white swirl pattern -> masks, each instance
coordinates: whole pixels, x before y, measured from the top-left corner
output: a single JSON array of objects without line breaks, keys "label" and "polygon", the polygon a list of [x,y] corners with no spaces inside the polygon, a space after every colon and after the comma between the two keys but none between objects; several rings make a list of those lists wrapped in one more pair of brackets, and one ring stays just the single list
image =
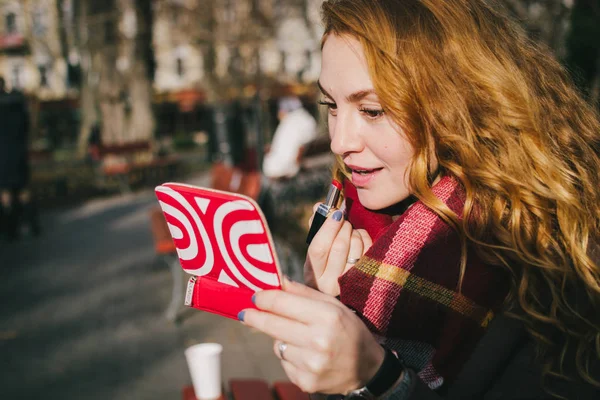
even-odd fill
[{"label": "white swirl pattern", "polygon": [[[268,285],[277,286],[279,282],[277,274],[266,272],[255,267],[245,258],[241,252],[239,241],[240,237],[247,234],[257,234],[264,233],[264,229],[260,220],[238,221],[231,228],[229,238],[236,257],[247,271],[256,279]],[[249,281],[238,269],[227,250],[225,243],[223,231],[223,222],[226,216],[233,212],[243,210],[251,211],[255,209],[250,202],[243,200],[237,200],[225,203],[219,207],[215,214],[214,221],[214,228],[219,248],[228,268],[239,281],[249,288],[256,291],[261,290],[260,288]]]},{"label": "white swirl pattern", "polygon": [[251,221],[239,221],[232,226],[230,232],[230,241],[234,254],[246,270],[255,278],[266,284],[273,286],[277,286],[278,282],[277,274],[267,272],[256,267],[249,262],[244,256],[240,248],[240,237],[246,234],[260,234],[265,233],[261,221],[255,220]]},{"label": "white swirl pattern", "polygon": [[[214,252],[207,232],[198,214],[182,195],[171,188],[162,186],[156,188],[156,191],[163,193],[169,196],[183,207],[191,216],[195,225],[197,226],[204,246],[206,256],[205,261],[199,269],[190,270],[184,269],[187,273],[199,276],[207,275],[212,269],[214,265]],[[174,207],[161,201],[159,201],[161,207],[164,213],[170,215],[182,224],[190,238],[190,245],[184,249],[177,248],[178,255],[183,260],[192,260],[197,256],[198,252],[197,242],[201,242],[196,237],[191,223],[182,212],[178,210]]]},{"label": "white swirl pattern", "polygon": [[[241,240],[244,235],[261,235],[266,242],[246,244],[245,253],[253,260],[266,264],[275,265],[268,238],[266,240],[265,230],[260,218],[242,220],[238,217],[234,217],[235,222],[231,225],[224,225],[225,218],[236,211],[255,211],[254,205],[246,200],[232,200],[224,203],[217,207],[212,222],[218,249],[225,264],[219,272],[218,281],[222,283],[237,287],[241,284],[254,291],[262,290],[259,286],[248,279],[248,275],[262,284],[275,287],[279,285],[279,278],[277,273],[269,272],[259,268],[246,258],[241,247]],[[204,247],[206,258],[201,268],[197,269],[183,269],[188,273],[199,276],[203,276],[212,272],[215,262],[215,253],[208,233],[203,222],[210,224],[207,214],[211,199],[197,196],[193,199],[200,210],[200,214],[177,190],[167,186],[159,186],[155,190],[168,196],[175,202],[158,201],[165,215],[169,215],[180,223],[183,229],[167,222],[172,238],[178,241],[188,236],[190,244],[185,248],[180,248],[177,242],[177,250],[179,257],[182,261],[191,261],[198,257],[200,241]],[[198,228],[202,240],[198,240],[194,225]],[[229,252],[226,243],[230,244],[233,255]],[[189,212],[191,220],[182,210]],[[230,231],[224,232],[224,228]],[[232,273],[226,272],[225,268]],[[247,275],[243,274],[244,269]]]},{"label": "white swirl pattern", "polygon": [[[198,254],[197,240],[192,226],[190,222],[182,212],[169,204],[159,201],[159,203],[162,209],[166,214],[170,215],[179,221],[184,227],[187,234],[190,239],[188,248],[177,248],[179,258],[188,261],[194,259]],[[183,233],[178,227],[167,222],[170,231],[174,239],[181,239],[185,236]]]},{"label": "white swirl pattern", "polygon": [[172,236],[172,238],[178,240],[183,238],[184,236],[183,232],[178,227],[168,223],[168,226]]},{"label": "white swirl pattern", "polygon": [[274,262],[269,245],[266,243],[261,244],[249,244],[246,248],[246,250],[250,256],[251,256],[255,259],[260,261],[264,263],[271,264]]}]

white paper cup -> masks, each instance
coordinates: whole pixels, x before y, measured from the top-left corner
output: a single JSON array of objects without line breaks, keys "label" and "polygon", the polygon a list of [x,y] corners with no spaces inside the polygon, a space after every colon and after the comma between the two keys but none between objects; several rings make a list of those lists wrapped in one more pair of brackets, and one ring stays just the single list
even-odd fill
[{"label": "white paper cup", "polygon": [[196,397],[201,400],[205,400],[216,399],[220,397],[222,392],[221,387],[221,354],[223,349],[222,345],[215,343],[204,343],[191,346],[185,350],[185,354],[193,385]]}]

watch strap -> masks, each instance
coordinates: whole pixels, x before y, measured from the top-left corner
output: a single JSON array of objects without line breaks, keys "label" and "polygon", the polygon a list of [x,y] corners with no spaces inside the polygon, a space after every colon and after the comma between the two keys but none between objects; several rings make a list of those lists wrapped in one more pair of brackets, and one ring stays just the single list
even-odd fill
[{"label": "watch strap", "polygon": [[384,361],[376,373],[370,381],[366,383],[365,387],[373,396],[378,397],[385,393],[397,383],[404,369],[404,368],[401,362],[392,351],[384,347],[385,351]]},{"label": "watch strap", "polygon": [[413,392],[415,384],[415,380],[418,379],[414,371],[410,369],[405,369],[398,382],[384,395],[386,400],[406,400],[410,397]]}]

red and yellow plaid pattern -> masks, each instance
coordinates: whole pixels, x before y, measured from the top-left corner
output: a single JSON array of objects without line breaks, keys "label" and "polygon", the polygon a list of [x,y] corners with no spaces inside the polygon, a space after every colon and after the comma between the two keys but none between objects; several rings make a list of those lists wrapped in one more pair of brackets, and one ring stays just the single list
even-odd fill
[{"label": "red and yellow plaid pattern", "polygon": [[[349,219],[356,229],[365,227],[376,239],[373,245],[354,267],[340,278],[341,301],[357,312],[373,332],[400,355],[408,365],[418,371],[420,376],[430,387],[435,388],[454,378],[470,355],[495,312],[500,308],[508,290],[508,275],[504,270],[484,264],[472,248],[468,249],[466,274],[462,283],[462,291],[458,292],[461,252],[461,245],[458,233],[421,202],[416,202],[394,222],[387,220],[387,227],[361,226],[362,221],[368,221],[369,211],[363,208],[351,190],[345,193],[353,207],[348,212]],[[454,178],[444,177],[433,188],[433,193],[460,217],[464,204],[464,191]]]}]

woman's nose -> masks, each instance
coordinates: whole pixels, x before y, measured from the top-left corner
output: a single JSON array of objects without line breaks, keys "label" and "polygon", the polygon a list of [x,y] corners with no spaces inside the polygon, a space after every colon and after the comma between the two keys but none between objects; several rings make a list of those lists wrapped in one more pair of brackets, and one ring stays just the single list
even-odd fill
[{"label": "woman's nose", "polygon": [[330,146],[333,153],[343,156],[348,153],[357,152],[362,149],[362,141],[359,132],[359,127],[357,121],[353,121],[352,115],[345,114],[340,112],[334,121],[330,121],[329,125],[330,129],[331,144]]}]

